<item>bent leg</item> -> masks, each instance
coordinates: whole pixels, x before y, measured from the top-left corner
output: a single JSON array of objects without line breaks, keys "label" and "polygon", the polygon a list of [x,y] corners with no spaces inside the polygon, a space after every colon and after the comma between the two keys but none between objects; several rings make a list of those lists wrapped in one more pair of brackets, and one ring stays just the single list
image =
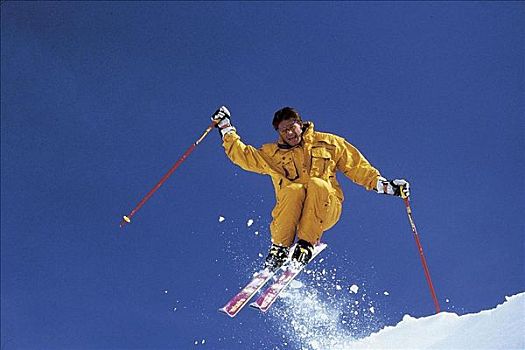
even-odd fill
[{"label": "bent leg", "polygon": [[342,203],[336,196],[334,191],[330,183],[319,178],[311,178],[306,187],[306,194],[303,211],[298,226],[298,238],[305,240],[312,244],[316,244],[320,239],[324,231],[328,230],[336,224],[340,217],[342,209]]},{"label": "bent leg", "polygon": [[272,243],[288,247],[294,242],[297,227],[303,208],[305,197],[305,189],[303,184],[292,183],[280,190],[277,200],[277,203],[272,213],[273,220],[270,226],[270,228],[272,239]]}]

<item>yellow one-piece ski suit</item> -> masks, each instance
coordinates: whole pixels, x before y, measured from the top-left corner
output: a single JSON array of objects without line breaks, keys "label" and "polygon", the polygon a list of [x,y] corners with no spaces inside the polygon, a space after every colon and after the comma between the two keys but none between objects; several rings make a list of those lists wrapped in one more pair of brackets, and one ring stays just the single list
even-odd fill
[{"label": "yellow one-piece ski suit", "polygon": [[363,186],[368,190],[375,188],[380,173],[365,158],[356,148],[341,137],[327,133],[315,131],[313,123],[307,122],[303,127],[302,143],[292,148],[277,143],[265,144],[259,149],[243,143],[235,131],[225,134],[223,141],[223,146],[227,155],[235,164],[248,171],[269,175],[272,180],[276,197],[276,204],[272,212],[273,219],[270,228],[273,243],[289,247],[293,242],[296,236],[313,244],[319,241],[323,232],[335,225],[340,218],[344,196],[336,177],[336,171],[340,171],[354,182]]}]

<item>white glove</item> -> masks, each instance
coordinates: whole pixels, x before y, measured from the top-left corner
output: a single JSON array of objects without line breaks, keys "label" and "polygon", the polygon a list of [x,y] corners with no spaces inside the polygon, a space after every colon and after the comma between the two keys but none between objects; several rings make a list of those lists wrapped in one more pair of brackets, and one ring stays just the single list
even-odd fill
[{"label": "white glove", "polygon": [[217,122],[216,126],[219,130],[222,138],[226,134],[236,130],[231,124],[230,117],[231,119],[231,115],[229,111],[226,106],[222,106],[212,115],[211,120]]},{"label": "white glove", "polygon": [[[410,184],[406,180],[402,179],[388,180],[383,177],[379,177],[377,181],[376,192],[383,194],[406,197],[410,196]],[[403,196],[401,195],[403,191]]]}]

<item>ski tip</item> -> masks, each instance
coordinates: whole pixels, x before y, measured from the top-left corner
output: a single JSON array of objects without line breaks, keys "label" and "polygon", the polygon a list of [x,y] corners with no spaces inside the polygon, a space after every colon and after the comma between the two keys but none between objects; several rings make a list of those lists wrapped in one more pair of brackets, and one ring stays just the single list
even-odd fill
[{"label": "ski tip", "polygon": [[262,309],[256,302],[253,302],[249,304],[249,305],[251,309],[259,311],[264,313],[264,312],[268,311],[266,309]]},{"label": "ski tip", "polygon": [[220,308],[219,307],[218,312],[221,313],[225,314],[231,318],[235,317],[235,314],[231,314],[223,307],[224,308]]}]

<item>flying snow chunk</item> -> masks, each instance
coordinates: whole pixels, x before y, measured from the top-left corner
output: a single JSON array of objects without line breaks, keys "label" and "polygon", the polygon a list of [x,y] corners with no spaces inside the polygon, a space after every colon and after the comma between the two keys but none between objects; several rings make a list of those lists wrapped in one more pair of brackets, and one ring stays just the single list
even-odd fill
[{"label": "flying snow chunk", "polygon": [[290,283],[289,287],[292,289],[297,289],[303,287],[303,283],[297,280],[292,280]]},{"label": "flying snow chunk", "polygon": [[248,227],[252,226],[254,222],[253,219],[249,219],[247,222],[247,227]]},{"label": "flying snow chunk", "polygon": [[375,314],[375,308],[374,307],[370,307],[369,310],[372,314]]},{"label": "flying snow chunk", "polygon": [[342,288],[340,285],[336,285],[336,290],[340,291]]},{"label": "flying snow chunk", "polygon": [[221,216],[219,216],[218,220],[219,222],[223,222],[225,219],[225,217]]},{"label": "flying snow chunk", "polygon": [[354,284],[355,285],[353,285],[348,289],[353,293],[357,293],[359,289],[359,287],[358,286]]},{"label": "flying snow chunk", "polygon": [[390,295],[388,291],[386,291],[383,293],[385,296],[389,296]]}]

